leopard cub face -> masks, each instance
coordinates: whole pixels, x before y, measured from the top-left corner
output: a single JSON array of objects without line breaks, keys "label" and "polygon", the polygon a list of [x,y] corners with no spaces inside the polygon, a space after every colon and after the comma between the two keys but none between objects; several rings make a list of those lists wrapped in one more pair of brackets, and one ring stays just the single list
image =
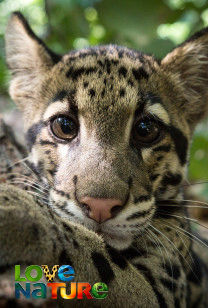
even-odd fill
[{"label": "leopard cub face", "polygon": [[207,50],[208,36],[206,31],[202,32],[174,50],[161,61],[157,61],[152,57],[130,49],[113,45],[100,46],[72,52],[60,57],[49,50],[40,39],[36,37],[21,14],[14,13],[7,28],[6,41],[7,62],[13,73],[10,89],[11,96],[23,112],[25,121],[26,140],[28,144],[30,165],[38,175],[43,184],[47,186],[47,202],[57,214],[70,220],[82,224],[98,233],[112,246],[121,249],[128,247],[136,236],[142,236],[142,232],[151,224],[155,217],[159,202],[180,198],[180,187],[185,175],[189,145],[193,130],[198,121],[203,118],[207,110]]}]

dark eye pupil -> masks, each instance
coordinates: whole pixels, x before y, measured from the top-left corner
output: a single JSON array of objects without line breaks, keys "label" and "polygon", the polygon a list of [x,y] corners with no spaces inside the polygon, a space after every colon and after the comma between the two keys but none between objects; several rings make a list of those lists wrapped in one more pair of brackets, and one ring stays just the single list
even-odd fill
[{"label": "dark eye pupil", "polygon": [[145,120],[146,121],[141,121],[137,127],[137,132],[140,136],[145,137],[152,133],[154,130],[154,126],[152,122],[151,121]]},{"label": "dark eye pupil", "polygon": [[76,120],[70,117],[60,116],[51,121],[51,130],[54,135],[59,138],[65,140],[72,140],[77,135],[78,131],[78,126]]},{"label": "dark eye pupil", "polygon": [[63,133],[67,135],[68,134],[72,133],[75,129],[75,123],[71,120],[67,118],[61,117],[60,116],[57,120],[58,124],[59,124],[61,129]]},{"label": "dark eye pupil", "polygon": [[158,123],[156,121],[146,118],[136,122],[134,128],[134,138],[137,143],[146,144],[150,144],[155,141],[157,140],[160,135],[160,131]]}]

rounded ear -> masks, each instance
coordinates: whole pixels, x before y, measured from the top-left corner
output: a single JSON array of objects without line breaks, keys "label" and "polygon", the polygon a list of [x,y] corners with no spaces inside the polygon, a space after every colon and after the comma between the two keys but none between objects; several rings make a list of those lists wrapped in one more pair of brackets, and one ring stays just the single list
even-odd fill
[{"label": "rounded ear", "polygon": [[165,70],[169,77],[174,81],[178,88],[180,88],[181,98],[180,102],[176,102],[186,115],[187,120],[191,126],[194,126],[208,114],[208,28],[205,28],[194,35],[182,44],[177,47],[164,58],[161,63],[161,67]]},{"label": "rounded ear", "polygon": [[61,57],[49,50],[46,46],[34,33],[25,19],[22,14],[18,12],[14,12],[9,20],[5,36],[6,56],[7,63],[12,75],[12,80],[10,86],[10,94],[13,100],[21,107],[26,103],[24,102],[34,97],[34,90],[39,86],[41,79],[41,75],[51,68],[53,65],[59,61]]}]

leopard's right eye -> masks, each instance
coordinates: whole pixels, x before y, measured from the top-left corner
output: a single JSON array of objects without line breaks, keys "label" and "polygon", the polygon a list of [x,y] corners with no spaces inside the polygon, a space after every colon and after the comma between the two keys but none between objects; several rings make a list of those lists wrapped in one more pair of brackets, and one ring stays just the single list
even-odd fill
[{"label": "leopard's right eye", "polygon": [[161,129],[158,123],[155,121],[149,118],[142,118],[144,119],[140,119],[134,123],[134,138],[137,143],[145,146],[150,145],[158,140],[161,134]]},{"label": "leopard's right eye", "polygon": [[52,132],[57,138],[65,140],[71,140],[77,136],[78,130],[78,126],[76,122],[73,118],[65,116],[59,116],[57,117],[51,121],[51,130]]}]

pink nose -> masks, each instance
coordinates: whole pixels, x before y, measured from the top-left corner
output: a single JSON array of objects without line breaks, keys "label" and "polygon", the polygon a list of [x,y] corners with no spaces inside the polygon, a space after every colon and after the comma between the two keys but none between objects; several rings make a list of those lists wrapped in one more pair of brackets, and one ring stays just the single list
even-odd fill
[{"label": "pink nose", "polygon": [[111,218],[112,217],[113,207],[115,211],[116,210],[118,206],[122,206],[122,201],[120,200],[113,199],[95,198],[89,197],[85,197],[81,200],[80,200],[83,205],[86,205],[89,209],[89,217],[99,223],[103,222]]}]

